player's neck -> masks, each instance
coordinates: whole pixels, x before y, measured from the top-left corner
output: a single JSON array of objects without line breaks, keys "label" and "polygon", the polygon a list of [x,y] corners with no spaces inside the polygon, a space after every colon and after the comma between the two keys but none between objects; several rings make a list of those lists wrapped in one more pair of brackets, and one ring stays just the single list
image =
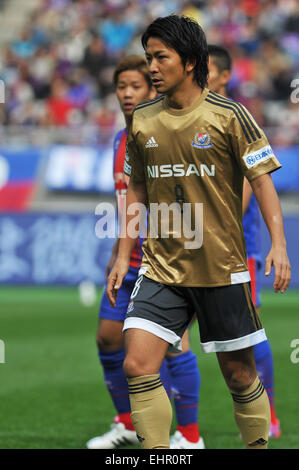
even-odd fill
[{"label": "player's neck", "polygon": [[217,93],[227,98],[228,98],[226,88],[226,86],[222,86],[218,89]]},{"label": "player's neck", "polygon": [[128,131],[131,125],[132,121],[132,115],[130,116],[124,116],[126,125],[126,130]]},{"label": "player's neck", "polygon": [[175,90],[167,95],[168,101],[168,105],[172,108],[177,109],[181,109],[188,108],[193,105],[193,104],[199,97],[202,93],[202,89],[193,81],[191,82],[193,83],[187,82],[178,89]]}]

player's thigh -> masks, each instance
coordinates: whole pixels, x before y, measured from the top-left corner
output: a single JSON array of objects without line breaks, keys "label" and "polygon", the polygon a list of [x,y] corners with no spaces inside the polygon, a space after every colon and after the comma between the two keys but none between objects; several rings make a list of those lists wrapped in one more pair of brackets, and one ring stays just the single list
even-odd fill
[{"label": "player's thigh", "polygon": [[192,317],[190,322],[187,328],[184,333],[183,337],[182,338],[182,353],[186,352],[190,350],[190,329],[193,324],[197,319],[196,315],[195,313]]},{"label": "player's thigh", "polygon": [[97,333],[97,343],[100,349],[111,350],[123,348],[123,339],[122,330],[132,290],[137,277],[137,270],[131,268],[125,278],[121,287],[119,290],[115,307],[111,307],[106,294],[106,288],[104,291],[101,302],[99,314],[99,323]]},{"label": "player's thigh", "polygon": [[114,308],[110,306],[105,290],[102,299],[99,314],[99,322],[96,337],[97,344],[99,349],[102,350],[110,351],[119,349],[123,347],[123,341],[122,330],[127,308],[130,293],[126,294],[124,290],[120,296],[119,301]]},{"label": "player's thigh", "polygon": [[249,283],[231,285],[211,288],[193,289],[192,293],[196,300],[195,309],[197,313],[202,347],[203,351],[207,353],[212,352],[224,352],[239,351],[254,345],[266,339],[266,335],[255,309],[250,292]]},{"label": "player's thigh", "polygon": [[158,373],[168,348],[168,342],[153,334],[147,331],[136,328],[132,328],[124,331],[124,338],[126,354],[126,358],[124,362],[124,368],[125,372],[128,377],[133,377],[145,375],[150,375]]},{"label": "player's thigh", "polygon": [[181,352],[182,337],[191,319],[190,309],[187,300],[179,289],[159,283],[141,275],[136,282],[128,309],[124,326],[124,331],[131,329],[137,329],[146,331],[162,339],[169,344],[169,352]]},{"label": "player's thigh", "polygon": [[185,331],[182,338],[182,349],[181,353],[176,354],[172,353],[167,353],[166,357],[172,357],[188,352],[190,349],[189,332],[190,328],[188,327]]},{"label": "player's thigh", "polygon": [[184,353],[190,350],[190,346],[189,335],[190,327],[187,327],[187,328],[184,333],[182,339],[182,353]]}]

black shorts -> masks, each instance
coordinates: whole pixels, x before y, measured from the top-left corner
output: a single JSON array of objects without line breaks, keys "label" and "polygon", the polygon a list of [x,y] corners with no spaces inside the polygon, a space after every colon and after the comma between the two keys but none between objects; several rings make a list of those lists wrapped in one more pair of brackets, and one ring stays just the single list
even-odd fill
[{"label": "black shorts", "polygon": [[181,339],[185,330],[193,317],[194,313],[197,315],[202,349],[205,353],[211,352],[232,351],[247,348],[267,339],[251,298],[250,283],[238,284],[220,287],[184,287],[167,285],[159,283],[141,275],[137,280],[131,295],[131,300],[129,304],[123,330],[134,328],[141,329],[152,333],[170,343],[169,352],[176,352],[181,351]]}]

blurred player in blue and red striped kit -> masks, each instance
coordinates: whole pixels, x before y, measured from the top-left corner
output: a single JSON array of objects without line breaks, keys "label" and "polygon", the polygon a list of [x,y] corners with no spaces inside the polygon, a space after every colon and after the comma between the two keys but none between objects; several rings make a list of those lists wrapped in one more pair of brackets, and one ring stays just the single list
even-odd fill
[{"label": "blurred player in blue and red striped kit", "polygon": [[[139,237],[130,259],[130,268],[119,292],[115,309],[111,307],[106,296],[106,288],[101,302],[97,335],[98,354],[103,370],[106,385],[117,413],[109,432],[87,441],[87,447],[91,449],[111,449],[126,445],[139,445],[130,416],[130,406],[127,380],[123,370],[124,351],[122,330],[131,294],[137,279],[143,253],[141,249],[142,242]],[[199,432],[198,421],[198,411],[200,376],[197,364],[197,359],[190,349],[188,331],[184,333],[182,353],[178,354],[168,354],[162,365],[160,372],[161,379],[168,394],[173,396],[177,422],[177,429],[171,441],[171,448],[187,448],[200,449],[204,448],[204,442]],[[134,108],[141,102],[152,99],[156,96],[156,91],[153,87],[145,59],[139,56],[133,55],[123,59],[116,68],[114,75],[114,81],[117,97],[126,122],[126,127],[117,133],[114,143],[114,154],[113,171],[115,186],[116,204],[121,215],[129,179],[124,173],[125,154],[128,129],[130,125]],[[108,275],[118,254],[119,238],[114,245],[111,257],[107,267],[106,274]]]},{"label": "blurred player in blue and red striped kit", "polygon": [[[252,299],[258,313],[261,305],[261,271],[262,267],[260,214],[257,202],[252,192],[251,186],[244,177],[243,198],[243,226],[248,260],[248,264],[251,280],[251,289]],[[276,416],[274,404],[274,383],[273,360],[270,342],[266,340],[254,346],[254,352],[257,371],[258,375],[266,390],[269,398],[271,413],[271,420],[269,437],[278,438],[281,434],[280,423]],[[214,92],[227,97],[227,86],[231,76],[231,58],[227,50],[221,46],[215,45],[209,45],[209,71],[208,88]]]}]

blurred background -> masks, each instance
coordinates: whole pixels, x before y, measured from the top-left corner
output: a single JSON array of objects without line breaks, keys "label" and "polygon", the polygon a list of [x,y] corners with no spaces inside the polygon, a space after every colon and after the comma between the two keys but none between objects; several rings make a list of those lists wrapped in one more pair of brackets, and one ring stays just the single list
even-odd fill
[{"label": "blurred background", "polygon": [[[272,175],[282,206],[293,278],[288,294],[275,296],[271,290],[273,278],[262,277],[262,305],[263,321],[272,341],[277,375],[277,406],[283,432],[281,439],[271,444],[272,448],[298,448],[298,366],[290,361],[290,342],[298,336],[299,284],[298,242],[299,224],[299,5],[297,0],[162,0],[0,0],[0,94],[5,92],[5,102],[0,105],[0,337],[5,343],[5,364],[0,365],[1,381],[0,434],[0,448],[83,448],[87,439],[106,431],[111,422],[112,407],[99,369],[95,340],[98,309],[113,240],[96,238],[96,207],[99,202],[114,202],[112,171],[112,145],[114,134],[125,125],[114,92],[112,80],[114,67],[123,56],[133,53],[143,54],[139,37],[154,18],[172,13],[182,13],[196,18],[202,26],[209,42],[227,47],[233,59],[233,72],[229,87],[229,95],[244,104],[263,128],[283,168]],[[243,448],[229,408],[231,403],[213,355],[202,356],[198,343],[198,333],[195,327],[193,349],[199,356],[203,383],[201,391],[200,424],[208,448]],[[262,244],[264,258],[269,249],[270,241],[263,223]],[[213,381],[204,380],[213,374]]]},{"label": "blurred background", "polygon": [[[296,248],[296,234],[299,228],[299,6],[296,0],[190,1],[112,0],[1,0],[0,59],[0,76],[5,86],[5,102],[0,111],[0,257],[0,283],[75,284],[89,278],[99,286],[104,282],[104,268],[111,246],[111,240],[99,240],[94,235],[94,212],[98,201],[113,201],[112,160],[112,143],[115,132],[124,125],[114,93],[112,78],[114,68],[121,57],[130,53],[143,53],[139,36],[154,18],[175,12],[194,16],[206,31],[208,43],[221,44],[229,49],[234,65],[229,90],[230,96],[246,105],[262,127],[283,166],[273,177],[283,208],[293,269],[293,286],[299,287],[299,272],[295,262]],[[263,246],[268,249],[268,238],[263,233]],[[263,280],[265,286],[271,285],[272,279]]]}]

